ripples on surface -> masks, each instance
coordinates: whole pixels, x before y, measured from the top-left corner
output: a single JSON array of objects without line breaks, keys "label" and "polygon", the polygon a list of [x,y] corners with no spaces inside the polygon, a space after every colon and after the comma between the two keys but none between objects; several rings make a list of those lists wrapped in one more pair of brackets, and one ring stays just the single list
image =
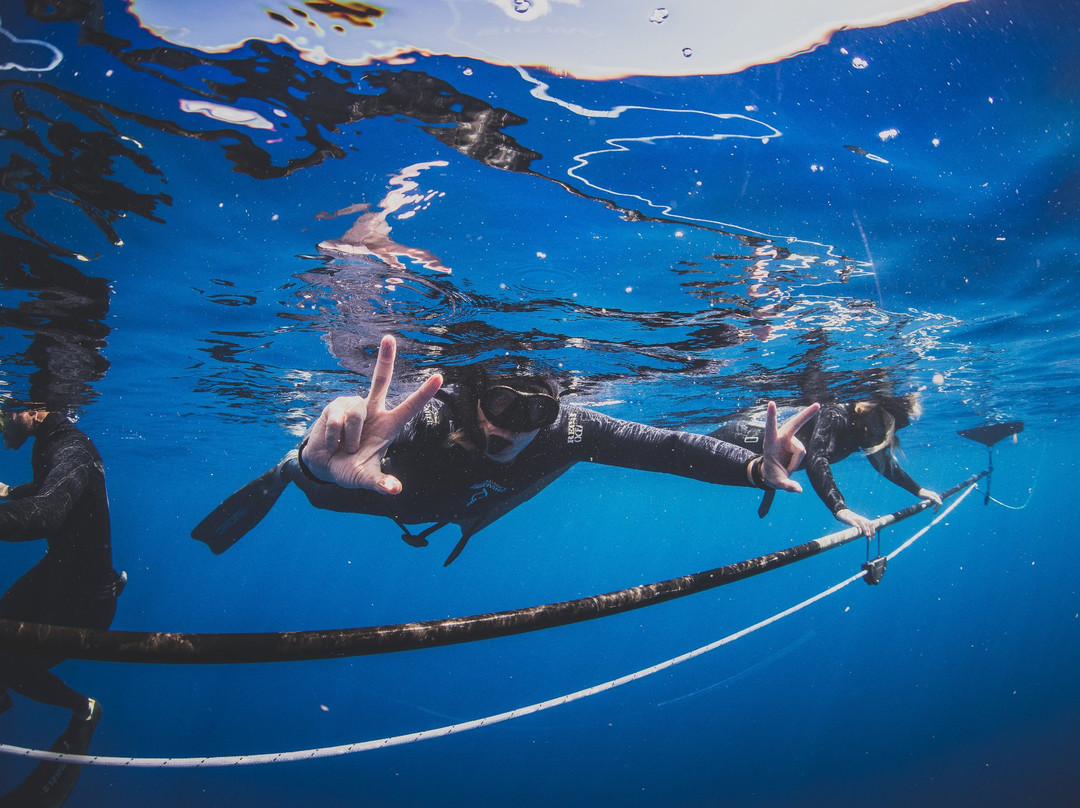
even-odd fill
[{"label": "ripples on surface", "polygon": [[[891,159],[868,162],[844,114],[795,117],[781,93],[813,94],[801,65],[832,60],[828,49],[732,78],[664,83],[644,79],[593,85],[448,58],[358,68],[303,62],[286,46],[255,41],[223,54],[163,45],[120,14],[107,17],[108,35],[92,14],[56,20],[40,12],[72,70],[53,84],[20,72],[2,83],[5,136],[12,152],[2,176],[8,201],[2,258],[5,324],[30,337],[31,346],[5,338],[5,366],[36,368],[31,378],[14,374],[9,387],[20,394],[85,406],[109,367],[110,283],[133,271],[157,278],[144,305],[168,307],[175,295],[198,313],[186,333],[169,332],[188,360],[169,371],[173,380],[193,378],[189,411],[296,424],[314,415],[326,396],[364,388],[378,336],[391,331],[401,338],[400,383],[477,360],[556,373],[585,402],[616,402],[619,414],[674,426],[694,426],[774,397],[784,403],[921,389],[984,415],[1054,413],[1075,372],[1047,342],[1074,347],[1076,326],[1050,314],[1021,281],[1007,297],[993,297],[1005,274],[989,251],[947,254],[921,235],[924,191],[939,163],[913,149],[902,128],[877,127],[860,140]],[[1036,265],[1061,312],[1071,311],[1073,254],[1054,231],[1045,243],[1062,257]],[[205,265],[171,265],[172,230],[201,241]],[[207,215],[218,199],[238,202],[257,229]],[[874,72],[864,63],[835,80],[865,83]],[[90,54],[111,60],[105,76],[88,68]],[[956,217],[949,221],[954,241],[973,238]],[[1012,314],[981,311],[984,296]],[[906,186],[899,165],[919,178]],[[864,113],[853,96],[851,116]]]}]

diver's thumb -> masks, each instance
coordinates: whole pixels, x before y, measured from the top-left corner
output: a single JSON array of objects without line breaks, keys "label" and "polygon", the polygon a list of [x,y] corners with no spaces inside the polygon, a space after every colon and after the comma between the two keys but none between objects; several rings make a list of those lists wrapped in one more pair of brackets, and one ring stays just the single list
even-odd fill
[{"label": "diver's thumb", "polygon": [[776,489],[791,493],[802,493],[802,487],[798,482],[790,478],[786,478],[772,483]]},{"label": "diver's thumb", "polygon": [[402,489],[402,484],[397,478],[391,475],[384,475],[377,480],[377,487],[380,492],[385,494],[394,495],[399,494]]}]

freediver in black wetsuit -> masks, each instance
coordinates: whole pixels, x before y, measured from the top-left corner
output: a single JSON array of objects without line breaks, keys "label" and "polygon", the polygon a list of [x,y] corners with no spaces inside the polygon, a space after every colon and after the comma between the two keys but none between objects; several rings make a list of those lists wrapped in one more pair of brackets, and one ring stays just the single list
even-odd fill
[{"label": "freediver in black wetsuit", "polygon": [[389,411],[384,403],[394,368],[396,342],[388,335],[382,341],[369,395],[338,398],[328,404],[299,446],[270,471],[232,496],[192,532],[219,553],[257,523],[289,481],[298,485],[314,506],[330,510],[388,516],[402,525],[436,522],[420,534],[405,533],[402,538],[418,547],[426,543],[426,534],[450,522],[461,526],[462,538],[446,563],[452,562],[470,536],[540,491],[575,463],[590,462],[678,475],[712,483],[799,492],[802,488],[788,476],[801,462],[804,448],[794,434],[819,409],[813,404],[778,428],[772,404],[762,452],[754,452],[704,435],[666,430],[620,420],[577,406],[562,404],[552,381],[536,376],[500,377],[440,392],[442,377],[433,375],[399,405]]},{"label": "freediver in black wetsuit", "polygon": [[[831,465],[858,451],[863,452],[871,464],[883,477],[919,498],[931,500],[935,508],[941,505],[941,497],[934,491],[920,486],[901,467],[894,452],[900,447],[896,431],[908,425],[922,413],[918,398],[914,394],[900,397],[880,396],[860,402],[828,404],[798,430],[797,435],[805,445],[806,453],[802,464],[815,491],[839,521],[858,528],[868,539],[874,535],[873,522],[848,508],[831,471]],[[748,421],[736,421],[724,425],[712,433],[713,437],[757,451],[764,441],[764,425]]]},{"label": "freediver in black wetsuit", "polygon": [[[48,546],[44,557],[0,598],[0,619],[96,629],[108,629],[116,611],[116,600],[127,578],[113,569],[112,562],[109,506],[102,461],[91,440],[62,414],[33,406],[23,409],[8,407],[0,415],[0,427],[6,447],[18,450],[30,436],[35,439],[32,454],[33,481],[13,488],[0,484],[0,541],[15,542],[45,539]],[[62,659],[0,651],[0,713],[12,707],[11,691],[38,702],[57,706],[72,711],[71,729],[87,741],[101,715],[99,702],[70,688],[50,670]]]}]

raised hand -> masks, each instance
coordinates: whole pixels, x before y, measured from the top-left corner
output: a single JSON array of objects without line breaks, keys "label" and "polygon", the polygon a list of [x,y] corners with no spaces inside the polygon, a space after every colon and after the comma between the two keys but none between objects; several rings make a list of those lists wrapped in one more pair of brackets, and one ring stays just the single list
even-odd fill
[{"label": "raised hand", "polygon": [[816,403],[810,405],[778,427],[777,422],[777,411],[775,403],[770,401],[767,407],[763,453],[762,473],[766,484],[772,488],[797,493],[802,491],[801,485],[789,476],[798,469],[806,453],[805,447],[796,436],[796,432],[819,411],[820,405]]},{"label": "raised hand", "polygon": [[399,494],[402,489],[401,480],[382,472],[381,464],[387,448],[400,433],[408,421],[419,413],[441,387],[442,377],[437,374],[429,378],[400,404],[392,409],[386,408],[386,395],[392,378],[396,355],[396,340],[388,335],[382,338],[368,396],[339,397],[326,406],[307,434],[302,451],[302,463],[318,478],[345,488],[364,488],[388,494]]}]

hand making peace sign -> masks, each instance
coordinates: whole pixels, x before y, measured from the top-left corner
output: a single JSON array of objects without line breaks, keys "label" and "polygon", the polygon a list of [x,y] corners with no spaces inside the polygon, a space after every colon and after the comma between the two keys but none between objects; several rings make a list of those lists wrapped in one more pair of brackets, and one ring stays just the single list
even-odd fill
[{"label": "hand making peace sign", "polygon": [[387,494],[399,494],[403,488],[400,479],[382,472],[381,463],[388,446],[401,433],[407,422],[422,410],[440,388],[443,380],[440,374],[433,375],[396,407],[387,410],[386,396],[393,374],[396,355],[396,340],[388,335],[382,338],[368,397],[354,396],[339,397],[326,406],[308,433],[301,447],[303,464],[318,478],[345,488],[368,489]]}]

